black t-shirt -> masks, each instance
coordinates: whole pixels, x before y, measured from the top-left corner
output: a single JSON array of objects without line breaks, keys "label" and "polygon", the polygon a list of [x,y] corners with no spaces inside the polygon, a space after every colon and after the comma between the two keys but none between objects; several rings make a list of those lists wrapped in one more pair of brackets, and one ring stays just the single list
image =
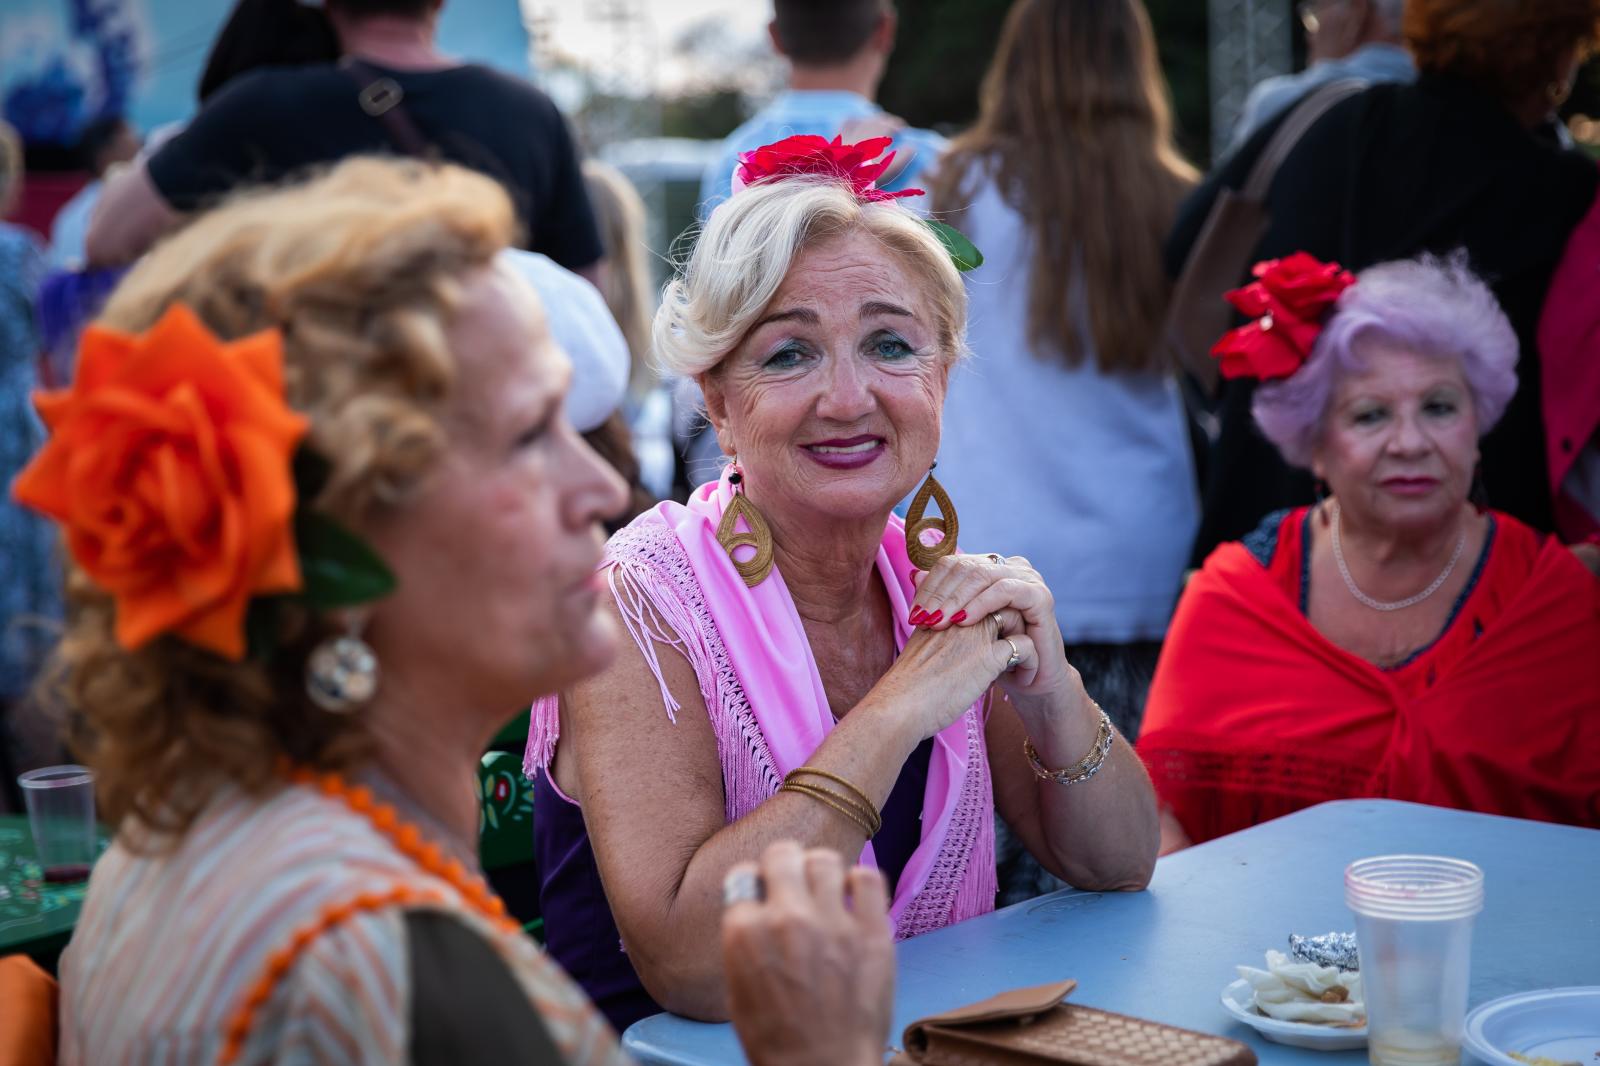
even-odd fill
[{"label": "black t-shirt", "polygon": [[[375,67],[401,86],[405,112],[443,159],[469,166],[499,180],[509,193],[526,232],[523,245],[575,270],[601,259],[603,250],[568,127],[550,98],[529,84],[482,66],[466,65],[433,71],[398,71]],[[185,130],[161,147],[148,161],[149,174],[163,199],[183,212],[203,207],[240,185],[277,181],[305,168],[358,154],[399,153],[383,124],[360,109],[357,85],[345,71],[331,65],[259,69],[236,78],[211,98]]]}]

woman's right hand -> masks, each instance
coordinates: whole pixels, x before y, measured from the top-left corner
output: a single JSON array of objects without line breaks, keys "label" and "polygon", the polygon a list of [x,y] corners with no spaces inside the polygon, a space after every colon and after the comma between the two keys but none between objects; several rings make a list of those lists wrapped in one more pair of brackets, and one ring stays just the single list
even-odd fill
[{"label": "woman's right hand", "polygon": [[[892,705],[896,721],[913,720],[919,729],[919,739],[930,737],[947,727],[987,692],[1004,671],[1012,648],[998,636],[994,621],[986,617],[972,624],[938,630],[915,626],[900,656],[872,690],[866,700]],[[1015,611],[1008,611],[1012,630],[1019,628]],[[1012,638],[1021,651],[1026,637]]]},{"label": "woman's right hand", "polygon": [[725,897],[733,895],[722,921],[722,949],[732,1023],[753,1066],[826,1063],[848,1066],[880,1066],[884,1056],[893,1003],[894,960],[886,883],[879,870],[858,866],[847,871],[839,854],[831,849],[804,849],[793,840],[770,844],[759,863],[744,862],[731,867],[725,881]]}]

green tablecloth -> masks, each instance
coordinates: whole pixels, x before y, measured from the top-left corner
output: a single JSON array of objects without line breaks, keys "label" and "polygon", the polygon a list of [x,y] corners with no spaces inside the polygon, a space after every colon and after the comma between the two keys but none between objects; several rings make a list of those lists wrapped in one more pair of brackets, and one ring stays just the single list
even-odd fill
[{"label": "green tablecloth", "polygon": [[50,884],[45,882],[25,815],[0,815],[0,954],[25,953],[50,968],[71,935],[88,883]]}]

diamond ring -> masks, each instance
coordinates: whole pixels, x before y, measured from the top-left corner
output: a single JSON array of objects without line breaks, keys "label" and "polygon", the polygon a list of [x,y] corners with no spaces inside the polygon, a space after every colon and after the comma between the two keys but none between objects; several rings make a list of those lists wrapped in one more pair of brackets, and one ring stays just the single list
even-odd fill
[{"label": "diamond ring", "polygon": [[762,897],[762,885],[760,877],[756,871],[748,869],[736,869],[729,872],[723,883],[723,903],[726,908],[742,902],[759,902]]}]

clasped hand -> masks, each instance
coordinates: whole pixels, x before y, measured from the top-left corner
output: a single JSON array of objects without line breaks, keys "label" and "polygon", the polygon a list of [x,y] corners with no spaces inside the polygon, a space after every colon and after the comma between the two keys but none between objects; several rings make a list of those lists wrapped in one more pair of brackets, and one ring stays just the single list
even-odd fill
[{"label": "clasped hand", "polygon": [[1048,715],[1082,698],[1082,683],[1066,658],[1050,590],[1026,559],[957,554],[943,559],[919,580],[911,616],[915,631],[892,670],[885,676],[924,720],[924,736],[948,726],[998,679],[1018,711]]}]

